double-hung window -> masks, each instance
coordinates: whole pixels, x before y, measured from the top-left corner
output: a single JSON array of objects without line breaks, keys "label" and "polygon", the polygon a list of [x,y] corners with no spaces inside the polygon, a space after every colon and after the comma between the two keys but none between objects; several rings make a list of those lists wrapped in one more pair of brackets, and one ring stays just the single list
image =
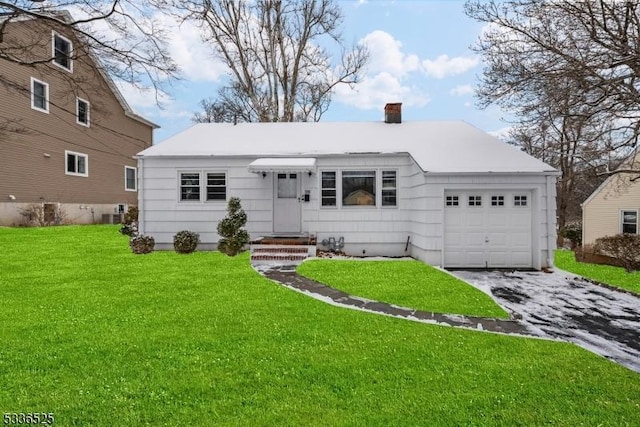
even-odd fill
[{"label": "double-hung window", "polygon": [[376,171],[342,171],[342,206],[376,206]]},{"label": "double-hung window", "polygon": [[209,172],[205,175],[207,176],[206,189],[206,201],[212,201],[220,200],[222,201],[226,200],[226,174],[223,172]]},{"label": "double-hung window", "polygon": [[397,206],[397,175],[396,171],[382,171],[382,206]]},{"label": "double-hung window", "polygon": [[125,191],[137,191],[137,170],[135,167],[125,166]]},{"label": "double-hung window", "polygon": [[46,83],[31,77],[31,105],[33,109],[37,110],[42,112],[49,113],[49,85]]},{"label": "double-hung window", "polygon": [[76,107],[76,117],[77,123],[88,127],[89,125],[90,106],[89,102],[81,98],[77,98]]},{"label": "double-hung window", "polygon": [[321,173],[321,206],[336,206],[337,203],[336,172],[332,171],[328,172],[326,171]]},{"label": "double-hung window", "polygon": [[65,151],[65,173],[68,175],[81,176],[88,177],[88,157],[86,154],[69,151]]},{"label": "double-hung window", "polygon": [[180,175],[180,201],[200,201],[200,172],[181,172]]},{"label": "double-hung window", "polygon": [[638,210],[622,210],[621,213],[621,232],[628,234],[638,234]]},{"label": "double-hung window", "polygon": [[70,72],[72,71],[72,44],[70,40],[54,32],[53,35],[52,49],[53,63],[62,68]]}]

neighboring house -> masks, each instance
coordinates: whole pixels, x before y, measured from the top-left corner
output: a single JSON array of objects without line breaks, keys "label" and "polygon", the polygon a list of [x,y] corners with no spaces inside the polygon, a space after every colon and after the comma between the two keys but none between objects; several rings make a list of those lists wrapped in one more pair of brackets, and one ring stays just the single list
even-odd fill
[{"label": "neighboring house", "polygon": [[157,248],[170,249],[175,232],[185,229],[200,233],[202,249],[215,248],[219,238],[215,226],[224,217],[229,197],[239,197],[248,216],[247,228],[252,238],[274,235],[316,235],[318,240],[344,237],[344,252],[354,255],[411,256],[431,264],[449,267],[511,267],[539,269],[551,265],[555,239],[555,185],[558,172],[540,161],[463,122],[443,122],[373,123],[275,123],[199,124],[138,154],[140,231],[155,238]]},{"label": "neighboring house", "polygon": [[134,113],[97,60],[84,50],[80,41],[69,28],[41,19],[23,19],[3,23],[0,45],[4,53],[9,52],[17,61],[0,58],[0,225],[20,225],[24,219],[20,213],[22,209],[39,207],[47,224],[61,220],[74,223],[102,222],[104,217],[112,220],[112,214],[125,211],[128,205],[137,203],[137,165],[133,155],[152,145],[152,132],[157,126]]},{"label": "neighboring house", "polygon": [[[640,194],[640,173],[619,173],[609,176],[582,205],[583,215],[583,245],[594,244],[596,239],[606,236],[611,236],[622,233],[638,234],[639,230]],[[637,149],[619,168],[623,169],[640,170],[640,155]]]}]

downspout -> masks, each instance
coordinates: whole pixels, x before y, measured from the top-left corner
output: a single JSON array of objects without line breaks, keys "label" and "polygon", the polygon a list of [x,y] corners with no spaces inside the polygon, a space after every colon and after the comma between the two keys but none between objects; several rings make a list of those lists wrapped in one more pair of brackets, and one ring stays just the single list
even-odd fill
[{"label": "downspout", "polygon": [[138,170],[137,169],[138,175],[137,174],[138,182],[138,233],[141,235],[145,233],[144,226],[144,188],[143,181],[144,183],[143,157],[137,156]]},{"label": "downspout", "polygon": [[554,264],[554,251],[556,243],[556,232],[555,209],[551,209],[551,208],[555,202],[555,184],[554,182],[555,176],[549,174],[546,178],[546,195],[547,229],[547,267],[552,268]]}]

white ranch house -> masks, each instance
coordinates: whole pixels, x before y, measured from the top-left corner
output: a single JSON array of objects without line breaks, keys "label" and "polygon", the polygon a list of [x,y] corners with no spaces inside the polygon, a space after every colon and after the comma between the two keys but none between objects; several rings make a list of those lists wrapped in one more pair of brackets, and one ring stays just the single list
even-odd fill
[{"label": "white ranch house", "polygon": [[320,249],[323,240],[344,238],[344,252],[354,255],[412,256],[432,265],[463,268],[540,268],[551,266],[556,236],[555,187],[558,172],[546,164],[466,123],[457,121],[395,123],[369,122],[198,124],[138,154],[140,232],[155,237],[157,249],[171,249],[174,234],[183,229],[200,233],[201,249],[215,249],[219,237],[216,232],[217,223],[225,216],[228,198],[239,197],[248,216],[247,228],[252,239],[277,235],[316,235]]}]

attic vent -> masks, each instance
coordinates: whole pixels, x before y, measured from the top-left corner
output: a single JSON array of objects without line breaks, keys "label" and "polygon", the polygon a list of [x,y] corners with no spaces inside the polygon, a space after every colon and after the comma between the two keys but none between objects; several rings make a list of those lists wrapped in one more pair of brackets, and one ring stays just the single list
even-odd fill
[{"label": "attic vent", "polygon": [[402,103],[387,103],[385,107],[385,123],[401,123],[401,107]]}]

